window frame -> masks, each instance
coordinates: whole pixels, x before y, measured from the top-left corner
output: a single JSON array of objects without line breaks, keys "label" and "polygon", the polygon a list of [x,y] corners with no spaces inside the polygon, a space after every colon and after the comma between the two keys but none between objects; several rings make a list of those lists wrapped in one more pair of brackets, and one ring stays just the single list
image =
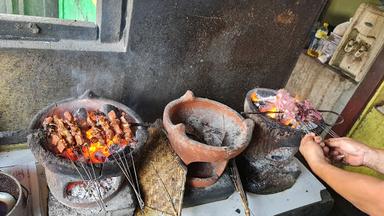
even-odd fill
[{"label": "window frame", "polygon": [[76,51],[124,52],[127,51],[128,40],[133,6],[133,0],[113,0],[113,4],[107,0],[98,0],[96,8],[96,23],[71,20],[65,20],[56,18],[6,14],[0,14],[0,48],[15,48],[38,49],[71,50]]}]

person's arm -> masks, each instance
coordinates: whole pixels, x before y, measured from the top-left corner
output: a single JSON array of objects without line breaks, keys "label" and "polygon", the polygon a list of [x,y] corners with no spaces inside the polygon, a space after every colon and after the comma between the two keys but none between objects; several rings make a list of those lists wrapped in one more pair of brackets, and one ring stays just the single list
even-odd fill
[{"label": "person's arm", "polygon": [[339,194],[349,201],[358,208],[363,211],[370,215],[382,215],[384,212],[384,182],[376,178],[369,176],[357,173],[349,172],[336,167],[330,164],[326,163],[319,163],[315,164],[311,164],[310,166],[314,173],[322,179]]},{"label": "person's arm", "polygon": [[381,173],[384,174],[384,150],[380,149],[377,149],[373,148],[371,153],[368,155],[366,160],[364,163],[364,165]]},{"label": "person's arm", "polygon": [[384,150],[379,149],[370,147],[350,138],[346,137],[339,138],[332,138],[325,141],[326,145],[332,149],[331,153],[335,159],[342,159],[346,163],[353,166],[366,166],[379,172],[384,174]]},{"label": "person's arm", "polygon": [[[336,167],[330,164],[328,159],[325,156],[322,147],[318,144],[319,137],[317,137],[313,134],[308,134],[301,140],[300,151],[315,174],[319,176],[322,179],[337,192],[346,199],[348,200],[358,208],[371,215],[381,215],[384,211],[384,181],[382,181],[373,177],[361,174],[349,172]],[[332,150],[330,153],[334,153]]]}]

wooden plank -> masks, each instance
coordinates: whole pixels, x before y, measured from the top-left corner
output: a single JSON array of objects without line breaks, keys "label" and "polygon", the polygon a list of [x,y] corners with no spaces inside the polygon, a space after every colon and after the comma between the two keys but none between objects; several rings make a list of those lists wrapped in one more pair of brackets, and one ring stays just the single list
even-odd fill
[{"label": "wooden plank", "polygon": [[0,38],[5,39],[37,40],[42,40],[57,41],[61,39],[92,40],[97,40],[97,27],[94,23],[86,22],[67,20],[62,20],[54,18],[40,17],[28,16],[14,15],[4,14],[0,14]]}]

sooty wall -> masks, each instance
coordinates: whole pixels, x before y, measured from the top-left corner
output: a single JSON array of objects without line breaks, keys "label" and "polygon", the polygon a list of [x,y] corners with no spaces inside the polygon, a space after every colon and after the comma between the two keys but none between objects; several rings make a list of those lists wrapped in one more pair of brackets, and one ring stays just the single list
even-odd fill
[{"label": "sooty wall", "polygon": [[308,36],[311,27],[324,5],[325,0],[231,0],[162,0],[135,0],[131,28],[128,53],[103,53],[36,50],[0,50],[0,130],[12,130],[25,128],[34,114],[40,109],[48,104],[57,100],[81,94],[86,89],[92,89],[98,94],[124,103],[136,110],[146,122],[161,117],[164,106],[171,100],[180,96],[188,89],[193,90],[197,96],[207,97],[224,103],[238,110],[242,109],[243,97],[248,90],[256,86],[279,88],[285,84]]}]

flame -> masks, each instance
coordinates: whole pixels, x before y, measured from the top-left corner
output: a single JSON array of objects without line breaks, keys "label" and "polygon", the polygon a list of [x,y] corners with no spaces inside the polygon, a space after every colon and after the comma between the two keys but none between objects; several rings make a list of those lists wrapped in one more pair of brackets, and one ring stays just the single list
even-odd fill
[{"label": "flame", "polygon": [[82,152],[85,159],[89,160],[92,163],[102,163],[106,161],[106,160],[110,155],[109,147],[114,144],[113,140],[107,140],[105,143],[104,140],[98,140],[98,138],[94,136],[94,129],[92,128],[88,130],[87,130],[85,134],[86,138],[91,142],[89,144],[85,144],[82,148]]},{"label": "flame", "polygon": [[70,160],[75,161],[78,159],[77,155],[75,153],[72,148],[69,148],[65,149],[64,153],[63,153],[65,157],[69,158]]},{"label": "flame", "polygon": [[259,99],[256,93],[257,92],[252,92],[252,94],[250,96],[252,102],[254,102],[254,103],[259,101]]},{"label": "flame", "polygon": [[85,159],[89,159],[91,163],[102,163],[106,161],[106,160],[110,155],[109,149],[108,146],[103,144],[99,142],[94,142],[96,143],[90,143],[87,147],[86,145],[82,147],[82,149],[83,155]]},{"label": "flame", "polygon": [[[261,112],[265,112],[267,116],[273,119],[279,120],[280,123],[287,126],[292,126],[290,127],[294,128],[298,127],[296,119],[287,117],[281,113],[278,113],[282,110],[279,110],[275,103],[270,101],[258,107],[259,111]],[[257,96],[256,92],[253,92],[250,96],[250,98],[253,103],[257,103],[263,101]],[[276,101],[279,100],[279,97],[276,97]]]}]

